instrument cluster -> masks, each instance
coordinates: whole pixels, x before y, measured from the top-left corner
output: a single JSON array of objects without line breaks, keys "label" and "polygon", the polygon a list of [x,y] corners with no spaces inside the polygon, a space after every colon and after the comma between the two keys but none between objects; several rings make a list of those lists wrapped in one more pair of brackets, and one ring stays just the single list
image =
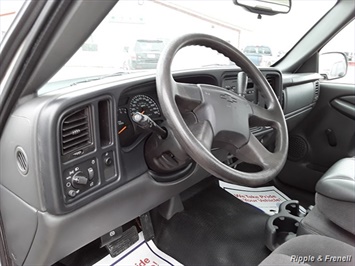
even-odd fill
[{"label": "instrument cluster", "polygon": [[159,105],[157,104],[157,100],[152,97],[145,94],[139,94],[132,97],[129,97],[125,104],[119,106],[117,113],[117,133],[119,137],[121,146],[126,147],[132,145],[134,142],[144,131],[132,122],[132,115],[137,112],[144,114],[148,116],[158,124],[163,121]]}]

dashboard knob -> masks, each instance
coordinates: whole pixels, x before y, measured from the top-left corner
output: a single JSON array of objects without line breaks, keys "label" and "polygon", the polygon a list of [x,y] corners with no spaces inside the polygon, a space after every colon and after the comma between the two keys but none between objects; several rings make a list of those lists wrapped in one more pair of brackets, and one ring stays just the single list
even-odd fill
[{"label": "dashboard knob", "polygon": [[84,173],[80,171],[76,173],[75,173],[73,177],[72,178],[72,183],[73,187],[77,188],[81,186],[86,185],[88,183],[88,179],[84,174]]}]

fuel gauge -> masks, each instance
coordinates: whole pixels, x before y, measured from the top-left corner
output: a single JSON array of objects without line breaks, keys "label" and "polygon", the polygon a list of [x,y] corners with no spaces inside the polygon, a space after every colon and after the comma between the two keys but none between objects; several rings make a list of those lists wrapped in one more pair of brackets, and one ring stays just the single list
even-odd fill
[{"label": "fuel gauge", "polygon": [[128,115],[128,110],[125,108],[120,108],[118,109],[117,118],[118,118],[117,123],[118,133],[121,145],[122,146],[124,147],[129,145],[133,142],[135,138],[134,129],[131,121]]}]

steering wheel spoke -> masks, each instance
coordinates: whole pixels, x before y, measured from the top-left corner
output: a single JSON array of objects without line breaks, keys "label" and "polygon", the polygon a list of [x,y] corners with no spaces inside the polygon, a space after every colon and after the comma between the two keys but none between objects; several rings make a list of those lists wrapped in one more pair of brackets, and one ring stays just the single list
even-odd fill
[{"label": "steering wheel spoke", "polygon": [[279,153],[273,153],[267,150],[253,134],[251,134],[250,138],[248,143],[240,149],[236,150],[234,154],[236,157],[240,159],[244,162],[260,166],[262,169],[267,170],[271,169],[276,166],[276,165],[281,158],[280,159]]},{"label": "steering wheel spoke", "polygon": [[199,87],[195,84],[183,83],[174,82],[173,90],[174,96],[176,103],[179,108],[180,112],[185,113],[183,112],[188,112],[193,110],[200,105],[201,105],[203,100],[201,95],[201,91]]},{"label": "steering wheel spoke", "polygon": [[214,139],[214,135],[213,130],[211,124],[207,121],[204,121],[200,122],[189,125],[188,126],[190,130],[197,140],[201,141],[200,142],[206,149],[211,150],[212,144]]},{"label": "steering wheel spoke", "polygon": [[270,126],[274,125],[276,120],[277,120],[277,117],[275,117],[275,112],[274,108],[268,107],[270,108],[266,109],[260,106],[253,103],[250,103],[250,106],[252,110],[251,119],[250,118],[251,124],[251,126],[259,125],[260,126]]}]

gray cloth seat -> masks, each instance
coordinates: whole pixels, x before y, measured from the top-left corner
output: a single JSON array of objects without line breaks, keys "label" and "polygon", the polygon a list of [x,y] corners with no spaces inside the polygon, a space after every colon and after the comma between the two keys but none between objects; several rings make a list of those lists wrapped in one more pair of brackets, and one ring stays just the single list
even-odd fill
[{"label": "gray cloth seat", "polygon": [[316,235],[305,235],[296,237],[286,242],[273,251],[267,258],[262,261],[259,265],[263,266],[268,265],[350,265],[355,265],[355,247],[335,239],[324,236]]},{"label": "gray cloth seat", "polygon": [[320,211],[322,213],[331,221],[345,230],[355,235],[355,158],[344,158],[333,165],[323,176],[318,182],[316,186],[316,205]]},{"label": "gray cloth seat", "polygon": [[335,163],[323,176],[318,182],[316,186],[316,203],[313,209],[302,221],[298,230],[297,234],[318,234],[332,237],[352,245],[355,246],[355,158],[344,158]]},{"label": "gray cloth seat", "polygon": [[331,167],[328,170],[317,183],[316,188],[317,193],[328,198],[344,202],[348,202],[355,203],[355,157],[350,158],[344,158],[338,161]]}]

